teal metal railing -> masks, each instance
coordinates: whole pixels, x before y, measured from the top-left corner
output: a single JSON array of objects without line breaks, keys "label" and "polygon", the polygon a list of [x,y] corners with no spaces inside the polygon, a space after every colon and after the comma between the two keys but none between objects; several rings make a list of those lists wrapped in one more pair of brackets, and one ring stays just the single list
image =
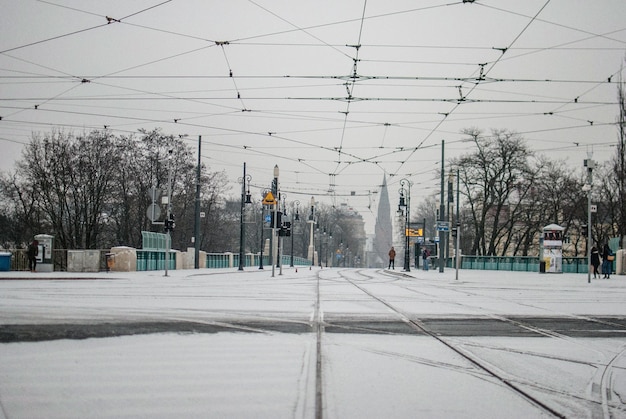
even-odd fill
[{"label": "teal metal railing", "polygon": [[[471,256],[463,255],[461,258],[461,269],[488,270],[516,271],[529,272],[539,272],[539,258],[535,256]],[[584,257],[562,257],[562,269],[563,273],[588,273],[587,259]],[[449,258],[446,262],[446,267],[454,267],[455,262],[453,258]]]}]

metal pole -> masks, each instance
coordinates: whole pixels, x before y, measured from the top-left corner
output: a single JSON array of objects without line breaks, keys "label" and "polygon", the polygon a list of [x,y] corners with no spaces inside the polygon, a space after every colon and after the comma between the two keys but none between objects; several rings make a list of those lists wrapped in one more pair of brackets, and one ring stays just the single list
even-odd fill
[{"label": "metal pole", "polygon": [[588,175],[588,184],[586,185],[587,189],[587,245],[588,283],[591,283],[591,257],[592,237],[591,214],[591,209],[592,177],[592,173],[594,166],[594,161],[590,159],[592,156],[592,152],[588,152],[588,158],[585,162],[585,166],[587,167]]},{"label": "metal pole", "polygon": [[275,273],[276,262],[274,258],[273,243],[274,237],[275,239],[276,230],[278,207],[278,191],[279,189],[278,184],[278,180],[279,170],[277,165],[275,165],[274,170],[274,183],[276,191],[273,208],[274,218],[272,224],[272,234],[271,238],[270,251],[272,268],[272,272],[271,276],[274,277]]},{"label": "metal pole", "polygon": [[239,260],[239,265],[238,270],[244,270],[244,254],[245,242],[244,244],[245,236],[244,212],[245,200],[245,191],[246,169],[246,162],[244,162],[243,165],[242,190],[241,195],[240,220],[240,237]]},{"label": "metal pole", "polygon": [[263,264],[263,256],[264,240],[263,236],[264,228],[264,224],[265,222],[263,216],[264,218],[264,207],[262,204],[261,207],[261,246],[260,250],[259,267],[260,270],[264,269]]},{"label": "metal pole", "polygon": [[311,259],[311,267],[315,266],[315,261],[314,234],[313,227],[315,222],[314,218],[314,214],[315,202],[314,197],[311,197],[310,204],[311,209],[311,213],[309,217],[310,229],[310,239],[308,251]]},{"label": "metal pole", "polygon": [[[444,189],[444,169],[445,165],[444,156],[445,140],[442,140],[441,145],[441,174],[440,197],[440,207],[439,220],[443,222],[446,219],[445,214]],[[439,230],[439,272],[442,273],[444,272],[445,243],[445,232]]]},{"label": "metal pole", "polygon": [[458,276],[459,272],[461,259],[460,240],[460,234],[461,236],[460,227],[460,176],[459,169],[457,169],[456,207],[456,235],[457,233],[456,242],[455,254],[456,258],[456,274],[455,279],[458,280]]},{"label": "metal pole", "polygon": [[166,215],[166,230],[167,228],[166,237],[165,262],[165,271],[164,276],[168,277],[168,270],[169,258],[171,243],[171,233],[170,229],[171,223],[171,209],[172,177],[172,172],[171,163],[173,150],[169,150],[168,167],[168,199]]},{"label": "metal pole", "polygon": [[194,252],[195,250],[194,267],[195,269],[199,269],[200,236],[200,204],[201,199],[200,195],[201,185],[200,186],[201,178],[201,136],[198,136],[198,161],[197,165],[196,188],[195,213],[194,232]]},{"label": "metal pole", "polygon": [[[279,275],[283,275],[283,265],[282,256],[284,252],[284,235],[281,235],[279,231],[278,244],[279,248],[278,249],[278,259],[277,263],[279,267]],[[285,203],[283,200],[283,214],[285,214],[286,213],[285,208]],[[277,205],[280,203],[280,197],[279,200],[277,201]],[[281,224],[280,229],[281,232],[283,229]]]},{"label": "metal pole", "polygon": [[[400,182],[401,187],[401,191],[406,190],[407,195],[405,205],[405,246],[404,267],[404,271],[410,272],[410,246],[409,244],[410,240],[409,236],[410,220],[410,208],[411,182],[407,179],[402,179]],[[406,183],[406,189],[404,188]]]}]

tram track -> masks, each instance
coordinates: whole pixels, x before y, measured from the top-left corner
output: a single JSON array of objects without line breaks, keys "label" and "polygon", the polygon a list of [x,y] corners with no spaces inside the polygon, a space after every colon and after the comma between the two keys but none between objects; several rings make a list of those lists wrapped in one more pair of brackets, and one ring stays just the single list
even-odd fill
[{"label": "tram track", "polygon": [[[424,323],[417,319],[411,317],[388,301],[376,295],[340,271],[337,273],[346,281],[366,295],[382,304],[389,310],[397,315],[404,322],[418,332],[430,337],[458,355],[465,359],[480,370],[492,377],[518,395],[547,413],[558,418],[566,418],[566,416],[537,398],[522,388],[510,379],[501,374],[493,368],[477,357],[466,351],[449,340],[440,336],[428,328]],[[318,336],[318,359],[322,359],[321,352],[322,348],[321,341],[321,332]],[[318,295],[317,300],[320,301],[318,285]],[[319,306],[315,309],[320,310]],[[320,279],[318,275],[318,284]]]},{"label": "tram track", "polygon": [[[624,412],[623,402],[610,400],[613,393],[611,386],[613,369],[626,354],[626,344],[606,363],[591,362],[583,364],[597,368],[592,387],[601,400],[600,402],[572,394],[559,392],[551,388],[546,388],[534,382],[529,382],[515,377],[509,378],[505,377],[505,372],[500,373],[472,353],[465,350],[460,346],[467,346],[466,342],[457,345],[454,338],[447,337],[432,328],[427,319],[412,319],[404,312],[384,299],[376,295],[343,273],[339,273],[341,277],[364,293],[398,314],[405,321],[412,325],[416,331],[430,336],[499,380],[513,390],[544,409],[557,418],[566,416],[547,405],[521,388],[517,383],[548,393],[560,394],[589,403],[601,405],[602,417],[608,419],[612,417],[611,410]],[[587,343],[582,343],[573,337],[626,337],[626,325],[623,318],[604,318],[556,313],[556,317],[548,316],[534,318],[505,316],[485,311],[484,318],[507,324],[536,335],[561,340],[604,354],[606,353]],[[401,281],[391,284],[413,293],[418,293],[431,299],[437,299],[436,295],[415,290]],[[558,325],[572,326],[561,331],[551,330],[536,324],[552,324],[555,320]],[[453,304],[476,310],[477,307],[448,299],[439,299],[444,304]],[[581,322],[590,325],[596,324],[597,329],[576,330],[574,326]],[[465,289],[461,293],[466,297],[470,295],[483,298],[484,295],[469,292]],[[559,361],[581,363],[579,360],[553,357]],[[381,274],[391,276],[403,276],[414,279],[402,274],[390,273],[382,271]],[[365,272],[357,271],[359,275],[370,278],[374,278]],[[526,304],[522,304],[537,309],[543,308]],[[501,299],[510,303],[519,303],[506,299]],[[546,354],[534,354],[544,358]],[[599,326],[607,326],[609,329],[603,329]],[[454,292],[459,290],[450,287]],[[521,353],[529,355],[526,351]]]}]

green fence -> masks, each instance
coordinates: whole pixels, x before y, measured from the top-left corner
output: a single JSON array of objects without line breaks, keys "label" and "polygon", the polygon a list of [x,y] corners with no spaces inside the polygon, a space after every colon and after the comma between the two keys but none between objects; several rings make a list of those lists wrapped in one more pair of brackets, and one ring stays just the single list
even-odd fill
[{"label": "green fence", "polygon": [[[489,270],[518,271],[529,272],[539,272],[539,258],[530,256],[471,256],[463,255],[461,258],[461,269]],[[562,257],[562,269],[563,273],[588,273],[587,259],[584,257]],[[454,267],[455,260],[452,257],[447,260],[446,266],[450,267]]]},{"label": "green fence", "polygon": [[[142,271],[165,270],[165,251],[159,250],[154,250],[136,249],[137,259],[137,271]],[[172,270],[176,269],[176,256],[174,252],[169,252],[169,259],[168,270]]]}]

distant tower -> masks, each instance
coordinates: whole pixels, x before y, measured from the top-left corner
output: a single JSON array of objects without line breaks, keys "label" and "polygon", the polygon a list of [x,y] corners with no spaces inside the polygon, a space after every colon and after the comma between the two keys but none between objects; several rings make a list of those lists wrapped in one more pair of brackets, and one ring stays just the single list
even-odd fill
[{"label": "distant tower", "polygon": [[373,244],[373,249],[375,254],[380,260],[376,264],[377,266],[382,267],[386,266],[388,258],[388,254],[393,242],[393,231],[390,205],[386,180],[386,176],[384,176],[380,194],[377,216],[375,227],[375,236]]}]

